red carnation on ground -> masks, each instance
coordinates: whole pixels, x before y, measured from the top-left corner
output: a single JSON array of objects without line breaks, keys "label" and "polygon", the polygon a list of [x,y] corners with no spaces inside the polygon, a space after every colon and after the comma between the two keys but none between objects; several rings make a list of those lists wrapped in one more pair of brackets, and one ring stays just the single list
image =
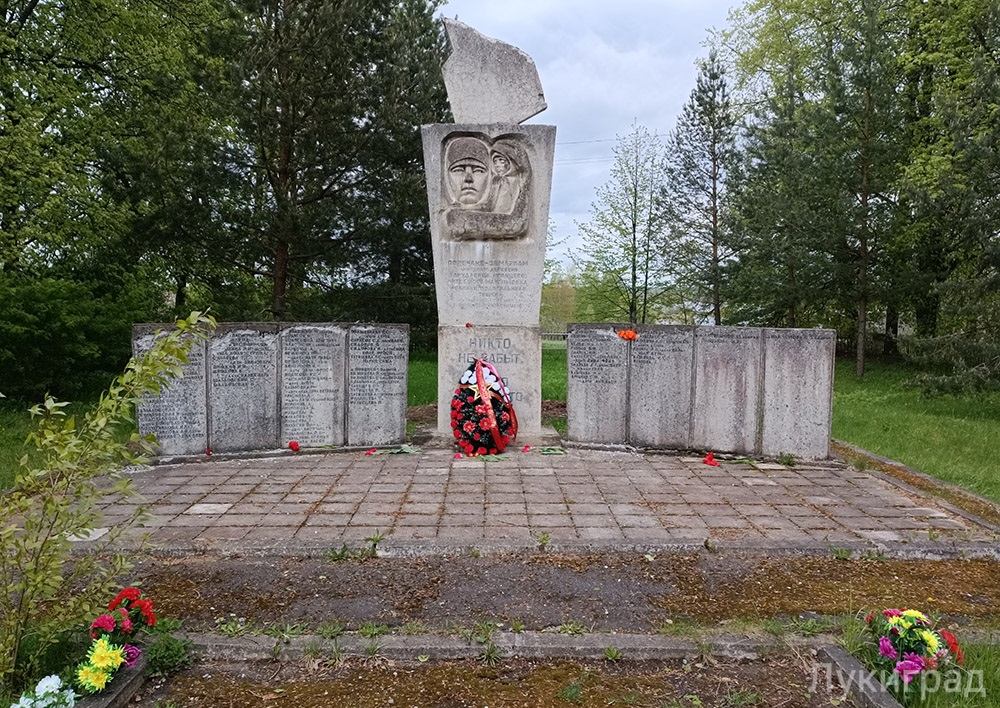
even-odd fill
[{"label": "red carnation on ground", "polygon": [[295,452],[296,452],[300,450],[300,444],[295,440],[291,440],[288,444],[289,449],[290,449]]},{"label": "red carnation on ground", "polygon": [[713,452],[708,452],[706,456],[703,458],[702,462],[707,465],[712,466],[719,466],[719,463],[715,459]]}]

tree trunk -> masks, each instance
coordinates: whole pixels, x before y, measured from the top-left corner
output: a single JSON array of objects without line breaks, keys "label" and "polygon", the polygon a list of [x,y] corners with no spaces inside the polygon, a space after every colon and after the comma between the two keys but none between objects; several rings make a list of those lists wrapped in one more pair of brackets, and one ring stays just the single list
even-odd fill
[{"label": "tree trunk", "polygon": [[895,357],[899,353],[898,346],[899,312],[895,306],[891,304],[887,306],[885,326],[885,338],[883,348],[883,355],[887,357]]},{"label": "tree trunk", "polygon": [[176,277],[175,302],[175,311],[180,317],[187,308],[186,297],[187,276],[183,273],[179,273]]},{"label": "tree trunk", "polygon": [[289,248],[287,239],[280,238],[275,249],[275,255],[273,277],[272,300],[271,310],[275,319],[280,321],[284,319],[286,314],[286,302],[288,275],[288,264]]},{"label": "tree trunk", "polygon": [[863,378],[865,370],[865,350],[867,326],[867,298],[861,297],[858,303],[858,318],[856,356],[856,367],[855,371],[857,379]]}]

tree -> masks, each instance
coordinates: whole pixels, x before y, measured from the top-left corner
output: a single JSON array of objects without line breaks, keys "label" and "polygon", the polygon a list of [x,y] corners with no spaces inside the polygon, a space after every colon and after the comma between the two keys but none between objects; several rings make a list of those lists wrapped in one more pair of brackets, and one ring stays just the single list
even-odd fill
[{"label": "tree", "polygon": [[728,198],[726,185],[736,154],[737,123],[732,107],[723,66],[713,48],[707,60],[700,62],[696,86],[678,118],[677,125],[668,138],[666,182],[662,194],[664,216],[672,233],[671,247],[679,247],[682,257],[676,261],[682,273],[681,277],[696,300],[709,303],[714,325],[722,324],[723,265],[732,255]]},{"label": "tree", "polygon": [[591,222],[578,225],[583,235],[583,258],[573,260],[580,272],[580,298],[591,319],[625,320],[631,323],[644,323],[655,318],[666,295],[662,247],[665,228],[659,196],[662,188],[664,172],[663,146],[659,137],[640,126],[634,124],[630,134],[618,138],[609,182],[597,189],[596,201],[591,206]]},{"label": "tree", "polygon": [[[856,338],[856,373],[863,376],[869,313],[891,300],[893,260],[888,255],[896,253],[904,221],[899,205],[901,171],[906,144],[900,87],[903,83],[900,61],[903,23],[888,0],[864,0],[861,4],[804,0],[777,0],[772,3],[754,2],[741,17],[742,31],[733,34],[751,42],[742,47],[741,70],[764,67],[769,71],[761,93],[775,95],[778,89],[801,97],[801,107],[785,115],[798,123],[793,132],[798,135],[807,159],[799,163],[805,172],[794,176],[812,191],[804,196],[826,211],[823,220],[815,224],[819,232],[786,234],[798,242],[805,237],[810,241],[792,252],[815,252],[812,264],[825,264],[825,281],[845,319],[852,320]],[[782,231],[783,215],[778,210],[771,215],[770,224],[756,220],[757,239]],[[757,170],[755,174],[778,177],[775,173]]]},{"label": "tree", "polygon": [[415,268],[418,282],[429,277],[429,240],[424,203],[418,125],[440,119],[446,110],[440,70],[444,44],[433,13],[439,2],[420,0],[362,2],[358,0],[239,0],[234,3],[231,88],[231,104],[244,154],[243,166],[256,198],[243,217],[253,249],[244,257],[243,268],[267,279],[271,283],[270,313],[277,319],[289,318],[289,300],[306,284],[329,288],[357,282],[377,282],[387,277],[403,282]]}]

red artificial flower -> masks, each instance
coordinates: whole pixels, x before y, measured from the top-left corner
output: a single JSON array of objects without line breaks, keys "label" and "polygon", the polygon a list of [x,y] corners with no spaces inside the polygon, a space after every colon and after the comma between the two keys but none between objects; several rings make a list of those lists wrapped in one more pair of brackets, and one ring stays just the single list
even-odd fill
[{"label": "red artificial flower", "polygon": [[946,630],[941,630],[937,633],[945,640],[952,655],[954,655],[956,660],[959,665],[964,665],[964,656],[957,639],[954,634]]},{"label": "red artificial flower", "polygon": [[496,455],[497,453],[497,449],[495,448],[490,448],[490,454],[492,455]]},{"label": "red artificial flower", "polygon": [[455,429],[454,432],[454,436],[455,438],[459,438],[461,436],[461,432],[459,430]]},{"label": "red artificial flower", "polygon": [[481,447],[477,448],[477,454],[487,454],[487,449],[484,447]]},{"label": "red artificial flower", "polygon": [[377,448],[373,447],[365,452],[365,455],[368,456],[374,455],[377,451]]},{"label": "red artificial flower", "polygon": [[466,421],[462,427],[463,427],[464,432],[468,433],[472,433],[475,428],[475,424],[471,421]]},{"label": "red artificial flower", "polygon": [[118,610],[121,615],[120,623],[122,631],[127,634],[130,634],[133,630],[133,623],[129,617],[127,608],[119,607]]},{"label": "red artificial flower", "polygon": [[300,447],[299,443],[295,440],[291,440],[288,444],[289,449],[290,449],[295,452],[299,451]]},{"label": "red artificial flower", "polygon": [[511,419],[508,413],[505,412],[501,414],[501,419],[503,422],[507,422]]},{"label": "red artificial flower", "polygon": [[[457,410],[462,406],[461,401],[457,400],[458,399],[453,399],[452,404],[452,408]],[[457,394],[459,393],[459,389],[456,389],[455,393]]]},{"label": "red artificial flower", "polygon": [[[458,394],[462,391],[461,390],[460,388],[456,388],[454,393],[457,395]],[[460,405],[460,402],[456,400],[457,401],[453,401],[453,405]]]},{"label": "red artificial flower", "polygon": [[483,430],[489,430],[491,426],[488,418],[482,418],[479,423],[479,428]]},{"label": "red artificial flower", "polygon": [[715,460],[713,452],[709,452],[703,459],[703,463],[710,466],[719,466],[719,463]]},{"label": "red artificial flower", "polygon": [[211,450],[210,449],[206,449],[205,454],[206,456],[210,456],[213,454]]},{"label": "red artificial flower", "polygon": [[115,620],[113,616],[109,614],[102,614],[97,617],[90,626],[90,635],[92,639],[96,639],[99,635],[98,630],[104,631],[110,633],[115,631]]},{"label": "red artificial flower", "polygon": [[455,459],[462,459],[463,457],[462,453],[455,453],[454,458]]},{"label": "red artificial flower", "polygon": [[141,599],[133,602],[132,607],[139,610],[146,622],[147,626],[151,627],[155,625],[156,619],[155,615],[153,611],[153,606],[150,600]]},{"label": "red artificial flower", "polygon": [[467,402],[469,403],[473,403],[475,399],[475,397],[473,396],[468,396],[467,398]]},{"label": "red artificial flower", "polygon": [[488,411],[486,404],[481,404],[475,407],[475,413],[481,415],[486,415]]},{"label": "red artificial flower", "polygon": [[139,599],[141,595],[141,591],[134,587],[127,587],[120,591],[116,597],[109,603],[108,609],[113,610],[119,606],[122,602],[127,600],[131,603]]},{"label": "red artificial flower", "polygon": [[531,446],[530,445],[526,445],[522,448],[521,452],[525,453],[530,451],[531,450]]}]

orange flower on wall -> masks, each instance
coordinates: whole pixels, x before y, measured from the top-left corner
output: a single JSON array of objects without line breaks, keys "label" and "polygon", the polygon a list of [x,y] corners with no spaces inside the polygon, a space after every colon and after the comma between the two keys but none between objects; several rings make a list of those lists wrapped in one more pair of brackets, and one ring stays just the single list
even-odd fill
[{"label": "orange flower on wall", "polygon": [[637,339],[637,334],[634,330],[630,329],[622,330],[617,332],[618,336],[623,339],[629,341],[633,341]]}]

